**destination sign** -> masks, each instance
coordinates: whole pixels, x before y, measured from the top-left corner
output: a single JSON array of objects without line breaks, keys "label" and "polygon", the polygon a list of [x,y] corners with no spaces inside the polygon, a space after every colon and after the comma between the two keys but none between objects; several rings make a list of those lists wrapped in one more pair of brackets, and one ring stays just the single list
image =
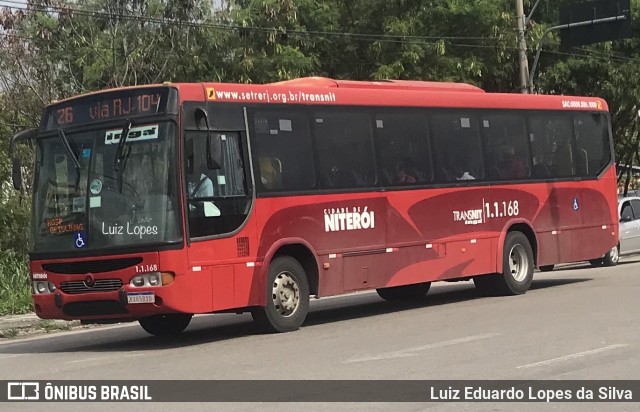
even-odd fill
[{"label": "destination sign", "polygon": [[[40,130],[49,130],[100,121],[128,118],[143,115],[152,115],[178,111],[176,110],[168,110],[170,93],[173,89],[165,87],[130,89],[111,92],[98,93],[83,97],[76,98],[60,103],[52,105],[46,108]],[[177,105],[177,98],[173,98],[173,106]]]}]

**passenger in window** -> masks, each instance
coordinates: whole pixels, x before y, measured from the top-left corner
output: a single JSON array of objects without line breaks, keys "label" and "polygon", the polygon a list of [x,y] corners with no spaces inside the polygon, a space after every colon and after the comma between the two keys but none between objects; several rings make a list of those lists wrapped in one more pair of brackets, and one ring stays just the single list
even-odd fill
[{"label": "passenger in window", "polygon": [[411,158],[406,158],[403,160],[398,162],[396,166],[396,173],[395,184],[412,184],[417,183],[417,173],[412,166]]},{"label": "passenger in window", "polygon": [[213,183],[211,179],[202,171],[199,173],[195,173],[189,176],[188,187],[188,191],[191,198],[198,198],[213,197],[214,192]]},{"label": "passenger in window", "polygon": [[513,147],[509,146],[503,149],[503,157],[502,178],[509,179],[525,177],[527,175],[526,168],[524,163]]},{"label": "passenger in window", "polygon": [[282,163],[279,158],[273,157],[262,157],[259,162],[261,178],[261,182],[266,189],[282,189],[282,176],[283,170]]}]

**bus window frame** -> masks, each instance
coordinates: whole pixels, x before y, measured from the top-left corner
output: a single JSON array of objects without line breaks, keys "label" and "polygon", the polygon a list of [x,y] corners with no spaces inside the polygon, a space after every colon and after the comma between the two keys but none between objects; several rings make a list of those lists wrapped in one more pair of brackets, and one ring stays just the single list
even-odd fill
[{"label": "bus window frame", "polygon": [[[399,191],[485,186],[528,184],[553,183],[564,181],[598,180],[604,175],[614,162],[615,155],[610,112],[595,110],[585,110],[503,109],[471,108],[467,107],[455,108],[387,106],[344,106],[337,105],[328,107],[335,109],[360,111],[369,115],[372,123],[372,138],[377,184],[373,186],[353,188],[320,188],[318,178],[314,188],[302,190],[276,190],[264,191],[254,185],[254,194],[256,199],[276,197],[321,195],[330,194],[386,192]],[[389,113],[394,111],[403,113],[416,112],[424,114],[427,118],[429,147],[432,168],[438,167],[434,159],[434,140],[431,128],[432,122],[431,118],[433,113],[441,112],[448,113],[459,111],[472,114],[479,120],[485,115],[506,114],[516,114],[524,118],[529,148],[530,161],[532,166],[533,148],[530,140],[531,126],[531,117],[542,114],[566,116],[572,123],[571,145],[575,146],[575,133],[573,123],[573,119],[576,114],[597,114],[604,115],[608,125],[609,135],[609,158],[607,163],[593,176],[556,177],[544,179],[534,178],[532,173],[528,178],[512,180],[492,180],[487,178],[485,168],[485,146],[482,140],[482,130],[478,124],[477,136],[481,145],[484,177],[480,179],[449,182],[438,182],[435,178],[430,182],[425,182],[402,186],[382,185],[380,173],[379,148],[375,138],[375,116],[379,113]],[[294,105],[255,103],[244,105],[250,114],[246,116],[247,131],[250,135],[249,122],[251,112],[262,110],[277,110],[281,109],[304,110],[307,114],[312,130],[311,135],[316,178],[319,174],[316,142],[315,123],[313,119],[316,108],[326,106],[310,105]],[[256,154],[252,151],[250,155],[252,162]],[[257,178],[255,171],[252,171],[252,179]]]},{"label": "bus window frame", "polygon": [[[184,214],[183,196],[177,195],[178,205],[180,209],[179,223],[181,240],[173,242],[164,242],[150,243],[140,246],[133,245],[125,246],[114,246],[97,250],[93,249],[79,249],[68,251],[40,252],[31,250],[28,253],[30,260],[60,259],[81,257],[109,256],[136,253],[144,253],[168,250],[180,250],[185,248],[187,236],[183,223],[185,221]],[[180,185],[181,161],[181,134],[179,118],[177,114],[164,114],[136,117],[139,121],[144,120],[145,123],[162,122],[173,122],[177,140],[175,154],[177,162],[176,173],[176,184]],[[73,126],[64,129],[66,134],[89,132],[99,129],[123,126],[124,118],[110,121],[100,121]],[[45,132],[39,132],[37,137],[34,141],[36,145],[42,139],[56,137],[57,130],[50,130]],[[36,186],[32,186],[31,207],[33,215],[35,198],[32,193]],[[36,163],[39,156],[34,156],[34,174]],[[34,179],[39,178],[35,174]]]},{"label": "bus window frame", "polygon": [[[235,236],[246,227],[254,210],[256,201],[256,190],[254,178],[254,168],[252,160],[251,138],[248,126],[247,105],[230,104],[228,108],[242,110],[244,129],[234,130],[224,130],[215,126],[215,111],[220,103],[196,101],[187,101],[182,104],[180,110],[183,121],[181,129],[179,143],[180,149],[180,171],[183,188],[182,193],[182,210],[186,244],[189,246],[193,243],[202,242],[210,240],[227,238]],[[188,195],[188,186],[186,168],[186,132],[197,132],[206,133],[206,130],[199,129],[184,121],[189,116],[193,116],[198,109],[204,110],[208,114],[210,125],[210,133],[237,133],[240,140],[240,147],[244,164],[244,174],[247,192],[245,196],[251,203],[243,223],[233,231],[227,233],[192,237],[189,230]]]}]

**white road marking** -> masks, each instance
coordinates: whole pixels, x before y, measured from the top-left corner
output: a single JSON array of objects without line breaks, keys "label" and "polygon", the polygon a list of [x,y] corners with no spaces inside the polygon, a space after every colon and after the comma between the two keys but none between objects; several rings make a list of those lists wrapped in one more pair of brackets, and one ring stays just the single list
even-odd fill
[{"label": "white road marking", "polygon": [[17,357],[24,356],[27,354],[13,354],[11,355],[0,355],[0,359],[7,359]]},{"label": "white road marking", "polygon": [[129,358],[142,356],[145,354],[141,352],[137,353],[119,354],[113,355],[109,355],[79,359],[74,360],[65,362],[63,363],[65,364],[82,363],[86,362],[99,361],[106,361],[110,359],[116,359]]},{"label": "white road marking", "polygon": [[579,358],[604,352],[625,347],[629,346],[629,344],[616,344],[600,348],[591,350],[568,355],[547,360],[525,365],[518,366],[516,369],[520,369],[548,365],[556,362],[560,362],[573,359]]},{"label": "white road marking", "polygon": [[375,355],[370,355],[358,357],[353,357],[344,362],[347,363],[351,363],[391,359],[416,356],[422,351],[433,349],[446,347],[495,337],[501,334],[497,333],[490,333],[486,334],[476,335],[445,341],[407,348],[396,351],[383,353]]},{"label": "white road marking", "polygon": [[97,361],[103,360],[109,357],[95,357],[91,358],[86,358],[80,359],[64,362],[64,364],[82,363],[86,362]]}]

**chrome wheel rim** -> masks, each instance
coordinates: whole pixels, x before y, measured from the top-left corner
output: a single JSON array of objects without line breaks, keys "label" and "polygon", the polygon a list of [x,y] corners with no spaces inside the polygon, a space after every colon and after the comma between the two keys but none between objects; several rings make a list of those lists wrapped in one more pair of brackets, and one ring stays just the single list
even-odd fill
[{"label": "chrome wheel rim", "polygon": [[299,306],[300,298],[299,286],[294,275],[287,271],[281,271],[276,277],[272,286],[272,298],[274,307],[279,314],[284,317],[292,316],[297,310]]},{"label": "chrome wheel rim", "polygon": [[619,259],[619,254],[617,246],[614,246],[610,251],[609,253],[610,259],[612,262],[617,263]]},{"label": "chrome wheel rim", "polygon": [[509,269],[510,273],[514,280],[518,282],[522,282],[527,276],[529,269],[529,261],[526,252],[525,248],[520,244],[515,244],[511,249],[509,253]]}]

